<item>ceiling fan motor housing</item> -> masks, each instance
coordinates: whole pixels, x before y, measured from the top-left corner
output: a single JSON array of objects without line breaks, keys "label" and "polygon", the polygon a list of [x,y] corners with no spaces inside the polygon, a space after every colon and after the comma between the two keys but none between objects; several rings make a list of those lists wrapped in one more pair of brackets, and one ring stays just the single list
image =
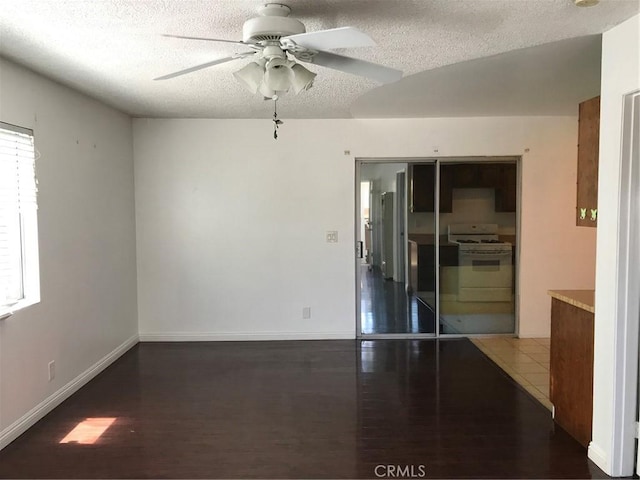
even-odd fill
[{"label": "ceiling fan motor housing", "polygon": [[243,42],[248,43],[273,42],[278,42],[282,37],[304,33],[306,32],[305,26],[299,21],[292,18],[288,18],[290,11],[289,7],[279,4],[266,4],[260,11],[261,16],[250,19],[243,24]]}]

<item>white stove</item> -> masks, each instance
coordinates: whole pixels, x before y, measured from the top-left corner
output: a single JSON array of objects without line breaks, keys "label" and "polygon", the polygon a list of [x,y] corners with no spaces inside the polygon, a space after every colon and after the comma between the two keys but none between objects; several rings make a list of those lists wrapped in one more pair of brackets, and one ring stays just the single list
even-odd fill
[{"label": "white stove", "polygon": [[510,242],[504,242],[499,240],[497,224],[450,224],[448,228],[448,242],[458,244],[458,300],[462,302],[502,302],[511,301],[513,292],[512,246]]},{"label": "white stove", "polygon": [[459,250],[463,251],[492,252],[511,252],[513,246],[508,242],[504,242],[499,240],[497,224],[450,224],[448,227],[448,242],[459,244]]}]

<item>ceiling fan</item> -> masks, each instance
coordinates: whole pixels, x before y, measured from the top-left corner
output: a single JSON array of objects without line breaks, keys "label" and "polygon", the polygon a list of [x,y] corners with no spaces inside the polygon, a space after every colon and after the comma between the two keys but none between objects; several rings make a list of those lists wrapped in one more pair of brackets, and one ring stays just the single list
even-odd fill
[{"label": "ceiling fan", "polygon": [[154,80],[165,80],[238,59],[251,58],[251,62],[234,73],[235,78],[248,90],[252,93],[260,92],[266,99],[276,99],[291,90],[297,94],[310,88],[316,75],[297,62],[305,62],[372,79],[384,84],[399,80],[402,76],[402,71],[362,60],[326,51],[341,48],[349,48],[375,46],[375,42],[366,34],[352,27],[344,27],[307,33],[304,24],[297,20],[289,17],[291,10],[287,5],[276,3],[267,3],[258,10],[259,16],[246,21],[243,26],[243,40],[239,41],[174,35],[164,35],[169,37],[182,39],[232,43],[248,47],[249,50],[162,76]]}]

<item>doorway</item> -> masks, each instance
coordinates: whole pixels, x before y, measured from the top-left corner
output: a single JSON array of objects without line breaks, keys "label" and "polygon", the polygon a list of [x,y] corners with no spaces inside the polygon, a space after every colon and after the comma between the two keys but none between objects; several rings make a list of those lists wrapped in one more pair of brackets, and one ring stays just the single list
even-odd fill
[{"label": "doorway", "polygon": [[[362,235],[370,235],[369,262],[357,261],[357,334],[364,337],[387,336],[429,337],[498,334],[512,335],[517,332],[517,286],[519,179],[519,157],[466,157],[462,158],[414,159],[358,159],[356,165],[356,200],[369,205],[369,221],[362,220],[363,208],[356,208],[357,241],[363,241]],[[369,190],[366,200],[362,193],[363,186]]]}]

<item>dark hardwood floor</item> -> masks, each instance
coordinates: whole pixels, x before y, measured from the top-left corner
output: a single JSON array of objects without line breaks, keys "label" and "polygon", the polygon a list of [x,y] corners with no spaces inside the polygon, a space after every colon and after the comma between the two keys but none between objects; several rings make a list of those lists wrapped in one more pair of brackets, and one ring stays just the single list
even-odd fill
[{"label": "dark hardwood floor", "polygon": [[[0,478],[379,478],[398,478],[398,467],[405,477],[446,478],[593,478],[606,476],[587,459],[585,449],[552,422],[549,411],[517,385],[466,339],[446,340],[400,340],[180,343],[140,343],[0,453]],[[97,417],[117,419],[93,444],[59,443],[79,422]]]},{"label": "dark hardwood floor", "polygon": [[403,283],[395,282],[391,280],[385,280],[379,268],[368,269],[366,265],[361,270],[361,325],[363,334],[404,334],[427,333],[433,334],[435,330],[435,316],[432,310],[415,296],[407,294]]}]

